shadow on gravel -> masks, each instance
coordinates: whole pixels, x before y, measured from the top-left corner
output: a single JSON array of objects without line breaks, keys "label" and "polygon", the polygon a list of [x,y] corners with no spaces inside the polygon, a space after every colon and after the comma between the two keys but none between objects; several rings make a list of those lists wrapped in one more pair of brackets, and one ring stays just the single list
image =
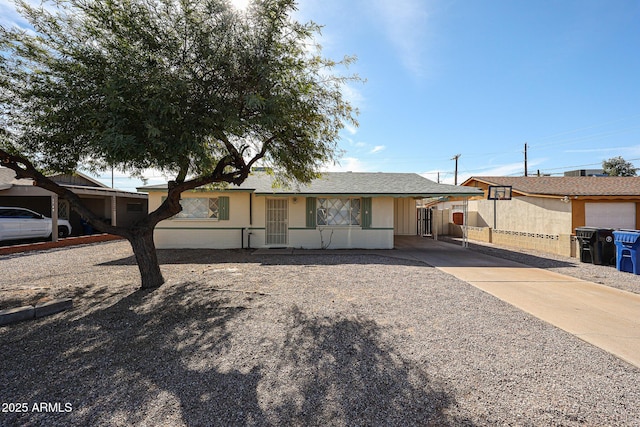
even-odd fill
[{"label": "shadow on gravel", "polygon": [[[533,255],[522,252],[513,251],[503,248],[480,245],[469,242],[469,248],[474,251],[488,255],[525,264],[532,267],[539,268],[547,268],[576,267],[576,265],[572,263]],[[441,238],[442,241],[453,244],[461,244],[457,240],[446,238]]]},{"label": "shadow on gravel", "polygon": [[0,425],[137,425],[141,424],[160,425],[169,420],[181,419],[187,425],[215,425],[217,420],[226,425],[250,424],[263,417],[256,398],[256,388],[261,377],[258,365],[245,374],[233,369],[223,373],[205,364],[200,370],[189,367],[187,361],[201,357],[208,362],[215,361],[215,355],[228,344],[227,322],[246,309],[244,294],[228,296],[212,291],[202,299],[203,293],[200,289],[197,298],[191,298],[199,284],[185,283],[153,292],[143,291],[134,292],[113,305],[78,319],[67,321],[73,312],[36,324],[21,323],[1,331],[0,344],[4,350],[11,347],[4,358],[0,381],[3,385],[3,402],[46,402],[72,405],[73,411],[66,413],[0,413]]},{"label": "shadow on gravel", "polygon": [[19,307],[27,305],[34,305],[43,300],[47,297],[48,293],[40,290],[30,290],[26,289],[21,291],[19,297],[15,297],[7,298],[0,296],[0,310],[6,309],[10,309]]},{"label": "shadow on gravel", "polygon": [[346,426],[383,425],[397,426],[416,425],[450,426],[473,425],[470,421],[461,419],[450,419],[444,412],[455,400],[432,382],[421,367],[389,349],[381,342],[379,326],[371,320],[351,319],[316,318],[307,316],[296,307],[291,312],[292,327],[288,331],[278,370],[283,373],[280,385],[288,390],[280,404],[274,405],[270,412],[274,413],[276,425],[342,425]]},{"label": "shadow on gravel", "polygon": [[[79,318],[76,310],[32,323],[17,324],[0,330],[0,345],[3,349],[3,368],[0,372],[3,402],[27,402],[30,408],[37,402],[51,403],[56,412],[0,413],[0,425],[188,425],[462,425],[473,425],[466,420],[448,418],[444,412],[455,400],[431,381],[421,367],[388,348],[381,339],[379,327],[373,321],[357,319],[313,318],[297,310],[280,312],[286,320],[282,337],[263,335],[251,320],[269,296],[231,292],[220,292],[197,283],[184,283],[149,292],[137,291],[106,307],[101,307]],[[260,344],[265,338],[275,344],[269,349]]]},{"label": "shadow on gravel", "polygon": [[[362,253],[351,252],[347,250],[336,252],[300,254],[273,254],[255,255],[250,251],[246,250],[196,249],[163,249],[157,251],[160,265],[171,265],[190,264],[201,265],[235,263],[258,263],[262,265],[332,265],[353,264],[370,265],[375,264],[417,266],[428,266],[416,260],[401,258],[398,251],[388,249],[388,254],[381,254],[380,252]],[[99,264],[101,266],[137,266],[134,255],[124,258],[113,260]]]}]

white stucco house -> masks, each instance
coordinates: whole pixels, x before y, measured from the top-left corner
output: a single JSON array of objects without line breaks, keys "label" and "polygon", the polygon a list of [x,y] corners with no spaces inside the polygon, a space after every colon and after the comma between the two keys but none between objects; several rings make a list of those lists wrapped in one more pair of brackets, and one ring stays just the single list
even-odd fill
[{"label": "white stucco house", "polygon": [[[266,248],[287,247],[313,249],[332,248],[390,249],[394,247],[394,236],[417,234],[416,210],[416,200],[427,198],[448,196],[469,197],[481,195],[482,190],[436,183],[417,174],[405,173],[324,173],[309,184],[287,188],[274,186],[274,177],[263,172],[253,172],[241,186],[230,185],[222,190],[200,188],[182,193],[181,200],[183,211],[176,216],[157,225],[154,237],[157,248]],[[167,184],[137,188],[149,195],[149,210],[153,211],[160,205],[167,192]]]}]

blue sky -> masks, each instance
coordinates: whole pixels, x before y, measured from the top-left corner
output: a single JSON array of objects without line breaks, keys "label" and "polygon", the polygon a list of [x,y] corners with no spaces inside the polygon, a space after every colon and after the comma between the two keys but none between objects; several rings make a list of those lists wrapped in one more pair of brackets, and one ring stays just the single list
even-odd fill
[{"label": "blue sky", "polygon": [[[459,183],[471,175],[524,175],[524,143],[528,144],[528,174],[542,173],[561,174],[566,170],[599,167],[603,159],[620,155],[640,167],[640,2],[636,0],[538,0],[534,2],[496,0],[301,0],[297,19],[314,21],[324,26],[320,40],[325,56],[338,59],[345,55],[357,55],[358,61],[348,70],[365,78],[367,83],[350,85],[345,93],[360,110],[359,128],[344,130],[340,144],[345,153],[339,165],[331,166],[331,170],[398,172],[416,172],[436,181],[439,172],[441,182],[453,183],[454,155],[459,154]],[[0,0],[0,21],[4,24],[15,19],[8,0]],[[127,180],[125,173],[116,173],[116,187],[131,189],[140,182]],[[165,181],[159,174],[149,172],[150,183]],[[110,185],[110,173],[101,178]]]}]

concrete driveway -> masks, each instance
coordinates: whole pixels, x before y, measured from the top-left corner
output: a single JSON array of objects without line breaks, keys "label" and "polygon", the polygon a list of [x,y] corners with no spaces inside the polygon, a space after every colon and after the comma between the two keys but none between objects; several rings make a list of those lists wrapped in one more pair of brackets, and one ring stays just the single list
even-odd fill
[{"label": "concrete driveway", "polygon": [[574,335],[640,368],[640,295],[541,269],[483,254],[449,243],[411,236],[396,238],[396,247],[401,255],[419,260],[456,277],[510,304]]}]

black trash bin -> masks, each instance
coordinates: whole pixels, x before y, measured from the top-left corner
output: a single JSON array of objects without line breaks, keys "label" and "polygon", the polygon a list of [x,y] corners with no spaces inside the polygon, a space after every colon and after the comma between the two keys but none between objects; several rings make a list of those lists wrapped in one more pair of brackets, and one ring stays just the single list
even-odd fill
[{"label": "black trash bin", "polygon": [[616,246],[613,233],[613,229],[609,229],[590,227],[578,227],[576,230],[576,235],[580,243],[580,262],[591,263],[598,265],[616,265]]},{"label": "black trash bin", "polygon": [[588,263],[593,263],[592,249],[594,244],[597,228],[591,227],[577,227],[576,230],[576,236],[579,242],[580,250],[580,258],[581,262]]},{"label": "black trash bin", "polygon": [[597,230],[596,237],[596,244],[595,249],[594,264],[612,266],[616,266],[616,255],[617,249],[615,241],[615,237],[613,233],[614,229],[606,229],[602,228]]}]

